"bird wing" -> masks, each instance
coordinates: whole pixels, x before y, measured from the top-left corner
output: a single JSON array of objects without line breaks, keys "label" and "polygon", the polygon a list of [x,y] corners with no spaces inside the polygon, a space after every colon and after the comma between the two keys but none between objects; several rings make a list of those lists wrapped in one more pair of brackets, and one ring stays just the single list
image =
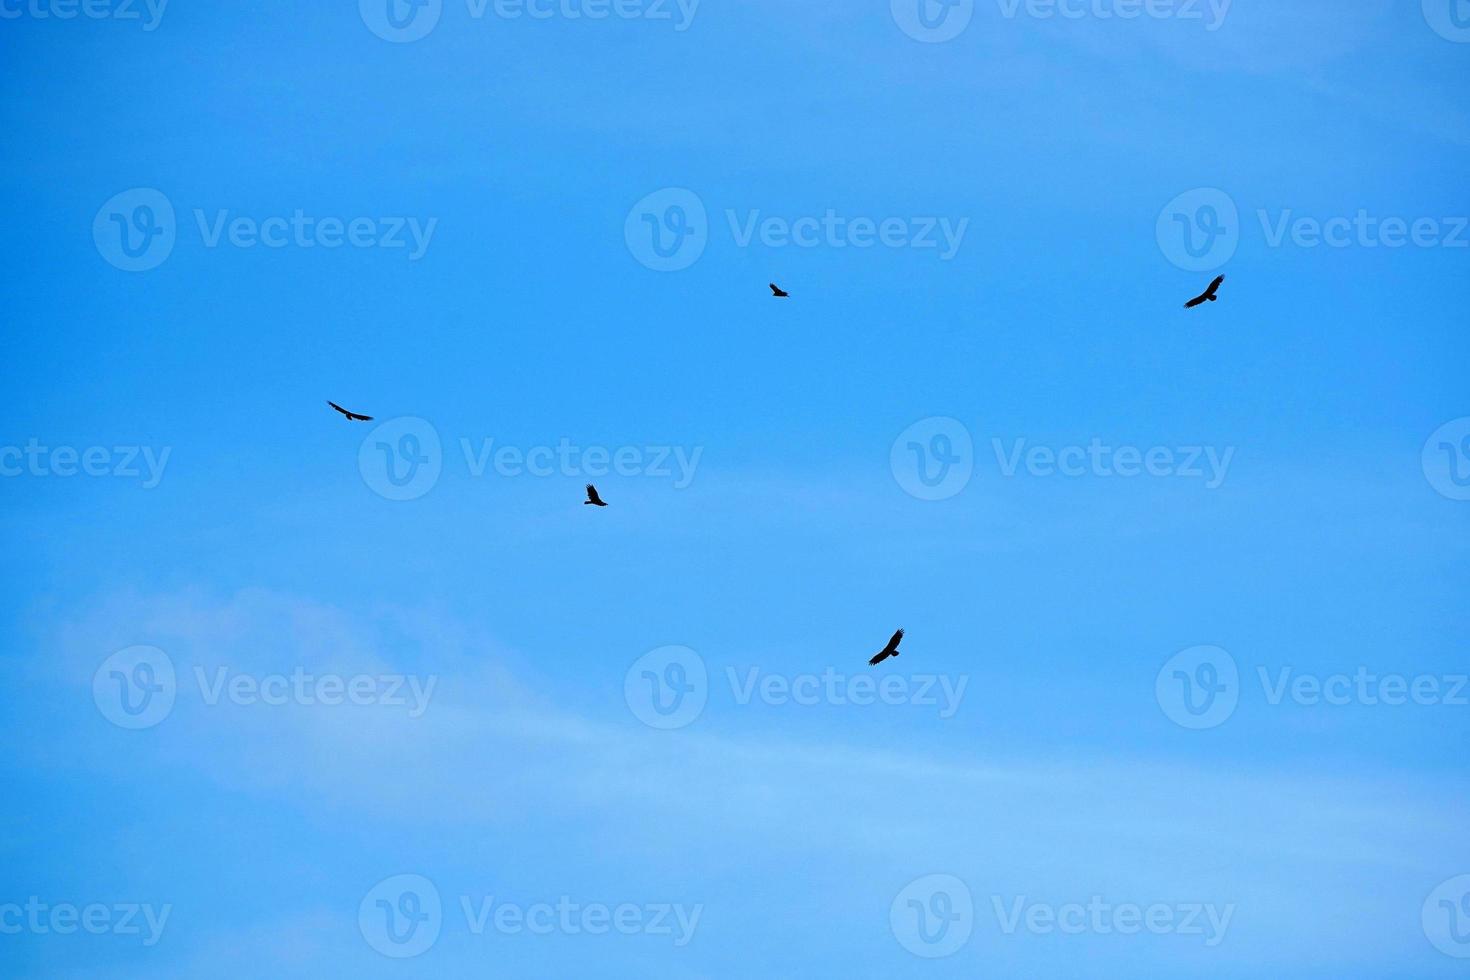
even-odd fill
[{"label": "bird wing", "polygon": [[869,666],[876,666],[885,660],[889,655],[887,651],[877,653],[869,662]]},{"label": "bird wing", "polygon": [[1206,292],[1207,296],[1215,294],[1223,283],[1225,279],[1225,275],[1220,275],[1211,283]]},{"label": "bird wing", "polygon": [[904,635],[904,629],[899,629],[891,638],[884,653],[896,650]]},{"label": "bird wing", "polygon": [[346,410],[332,401],[328,400],[327,403],[335,410],[350,417],[351,413]]},{"label": "bird wing", "polygon": [[586,489],[589,501],[596,503],[601,502],[597,490],[593,484],[587,484]]},{"label": "bird wing", "polygon": [[349,419],[360,421],[372,421],[374,417],[351,413],[347,413]]},{"label": "bird wing", "polygon": [[1206,301],[1207,296],[1202,295],[1191,300],[1185,304],[1185,309],[1191,309],[1201,305]]},{"label": "bird wing", "polygon": [[775,283],[768,284],[774,295],[779,296],[783,291]]}]

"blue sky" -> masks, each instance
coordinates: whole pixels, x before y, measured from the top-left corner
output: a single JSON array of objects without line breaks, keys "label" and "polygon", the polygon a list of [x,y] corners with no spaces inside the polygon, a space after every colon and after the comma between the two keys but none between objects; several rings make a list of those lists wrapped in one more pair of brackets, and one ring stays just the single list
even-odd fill
[{"label": "blue sky", "polygon": [[[624,2],[596,20],[580,5],[429,4],[396,36],[384,4],[157,5],[0,0],[4,326],[0,464],[6,819],[0,823],[0,974],[19,977],[810,976],[1455,977],[1470,954],[1466,658],[1470,448],[1465,291],[1470,11],[1437,1],[1158,3],[1126,19],[1127,0],[927,5],[925,22],[906,3]],[[57,930],[56,908],[93,909],[95,929]],[[1182,303],[1222,272],[1221,301],[1187,313]],[[873,670],[865,662],[902,625],[902,655]],[[692,204],[669,272],[654,255]],[[348,424],[324,405],[329,398],[377,420]],[[589,478],[613,506],[580,505]]]}]

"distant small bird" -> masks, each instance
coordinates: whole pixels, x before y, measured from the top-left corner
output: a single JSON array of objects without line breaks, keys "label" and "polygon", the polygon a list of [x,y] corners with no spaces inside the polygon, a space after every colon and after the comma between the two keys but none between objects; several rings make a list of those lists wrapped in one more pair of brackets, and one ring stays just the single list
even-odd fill
[{"label": "distant small bird", "polygon": [[583,505],[587,505],[601,507],[609,506],[601,499],[595,486],[589,483],[586,488],[588,498]]},{"label": "distant small bird", "polygon": [[328,400],[328,404],[335,410],[343,415],[348,421],[372,421],[373,417],[354,413],[347,410],[334,402]]},{"label": "distant small bird", "polygon": [[900,655],[898,648],[900,642],[904,636],[904,629],[899,629],[892,637],[889,641],[886,647],[869,661],[870,666],[876,666],[891,657],[896,657]]},{"label": "distant small bird", "polygon": [[1206,302],[1214,302],[1218,300],[1218,291],[1225,278],[1225,275],[1220,275],[1213,281],[1204,293],[1196,297],[1185,304],[1185,308],[1190,309],[1197,307]]},{"label": "distant small bird", "polygon": [[787,298],[791,295],[776,285],[776,284],[772,283],[770,285],[774,298]]}]

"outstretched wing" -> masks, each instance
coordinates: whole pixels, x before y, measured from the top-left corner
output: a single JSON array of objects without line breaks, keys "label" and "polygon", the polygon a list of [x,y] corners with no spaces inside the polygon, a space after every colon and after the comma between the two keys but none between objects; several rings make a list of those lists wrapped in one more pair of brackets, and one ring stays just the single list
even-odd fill
[{"label": "outstretched wing", "polygon": [[890,655],[888,651],[884,651],[874,656],[869,662],[869,666],[876,666],[888,658]]},{"label": "outstretched wing", "polygon": [[348,417],[352,420],[361,421],[372,421],[374,417],[363,415],[349,413]]},{"label": "outstretched wing", "polygon": [[1201,305],[1207,301],[1207,295],[1201,295],[1191,300],[1185,304],[1185,309],[1192,309]]},{"label": "outstretched wing", "polygon": [[785,291],[773,283],[769,283],[770,287],[774,296],[779,297],[786,295]]},{"label": "outstretched wing", "polygon": [[333,402],[328,399],[327,404],[335,410],[346,416],[351,417],[352,413]]},{"label": "outstretched wing", "polygon": [[590,483],[586,485],[586,490],[589,502],[596,504],[601,504],[603,503],[595,486]]},{"label": "outstretched wing", "polygon": [[896,650],[904,635],[904,629],[899,629],[891,638],[883,653],[887,654]]},{"label": "outstretched wing", "polygon": [[1207,292],[1211,294],[1216,293],[1225,280],[1225,276],[1222,274],[1215,279],[1211,284]]}]

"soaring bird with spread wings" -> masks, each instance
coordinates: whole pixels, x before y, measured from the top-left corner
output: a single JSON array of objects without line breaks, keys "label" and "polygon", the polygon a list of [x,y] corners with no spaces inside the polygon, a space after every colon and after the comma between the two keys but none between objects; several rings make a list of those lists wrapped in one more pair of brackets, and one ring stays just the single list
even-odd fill
[{"label": "soaring bird with spread wings", "polygon": [[1211,283],[1204,293],[1196,297],[1185,304],[1185,308],[1192,309],[1201,305],[1207,302],[1214,302],[1218,300],[1218,291],[1225,278],[1225,275],[1220,275]]},{"label": "soaring bird with spread wings", "polygon": [[585,486],[588,498],[584,503],[584,506],[588,506],[607,507],[608,505],[601,499],[595,486],[589,483]]},{"label": "soaring bird with spread wings", "polygon": [[354,413],[347,410],[334,402],[328,400],[327,404],[340,413],[349,421],[372,421],[373,417]]},{"label": "soaring bird with spread wings", "polygon": [[892,637],[889,641],[886,647],[869,661],[870,666],[876,666],[891,657],[896,657],[900,655],[898,648],[900,642],[904,636],[904,629],[899,629]]},{"label": "soaring bird with spread wings", "polygon": [[770,285],[774,298],[788,298],[790,294],[772,282]]}]

